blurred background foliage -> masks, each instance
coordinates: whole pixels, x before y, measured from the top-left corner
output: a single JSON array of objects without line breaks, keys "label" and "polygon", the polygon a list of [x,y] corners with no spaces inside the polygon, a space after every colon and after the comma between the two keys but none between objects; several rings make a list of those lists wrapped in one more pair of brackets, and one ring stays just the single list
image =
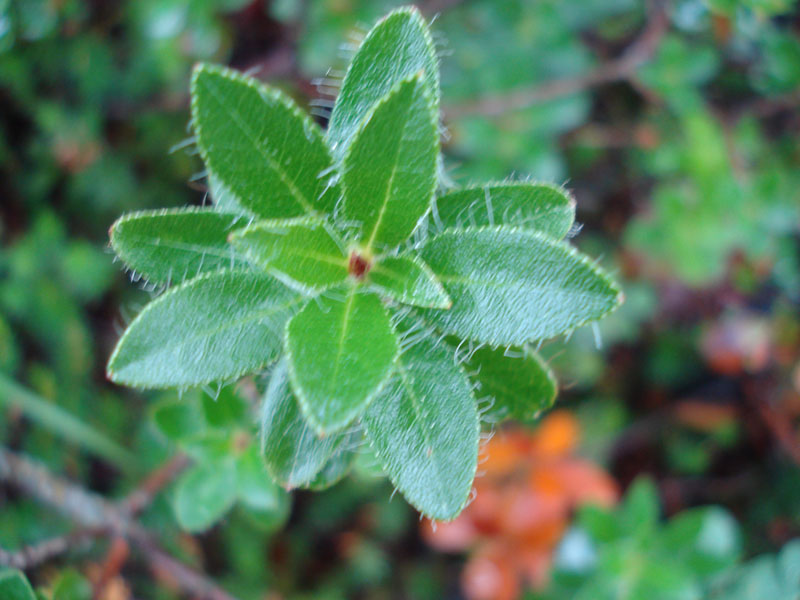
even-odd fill
[{"label": "blurred background foliage", "polygon": [[[364,456],[325,475],[320,492],[285,493],[264,477],[254,429],[260,380],[182,395],[139,393],[106,383],[102,368],[121,328],[156,290],[131,283],[106,250],[108,225],[125,210],[205,203],[206,183],[188,137],[188,77],[199,59],[229,64],[289,91],[324,124],[346,58],[371,22],[400,3],[387,0],[0,0],[0,476],[0,563],[24,567],[39,596],[55,600],[217,597],[214,581],[236,598],[593,599],[797,598],[800,590],[800,460],[800,10],[793,0],[427,0],[419,8],[432,19],[442,63],[445,176],[460,183],[489,178],[537,178],[566,184],[576,194],[580,224],[573,239],[622,279],[628,302],[607,321],[541,348],[561,380],[559,411],[526,428],[490,428],[475,500],[454,524],[421,523]],[[102,525],[20,484],[32,459],[114,508],[118,525],[130,516],[156,539]],[[0,594],[33,594],[22,577],[0,572]],[[60,540],[69,542],[45,561],[32,553]],[[164,555],[194,569],[189,576]]]}]

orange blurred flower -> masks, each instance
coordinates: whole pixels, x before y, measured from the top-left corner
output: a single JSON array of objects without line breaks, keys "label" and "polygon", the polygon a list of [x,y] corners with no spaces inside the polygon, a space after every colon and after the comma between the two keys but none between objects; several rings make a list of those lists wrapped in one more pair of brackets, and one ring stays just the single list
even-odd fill
[{"label": "orange blurred flower", "polygon": [[618,500],[618,489],[613,479],[596,464],[572,455],[579,442],[581,428],[569,411],[559,410],[548,415],[533,432],[514,427],[499,431],[481,450],[481,476],[475,480],[476,495],[472,503],[452,522],[434,524],[426,519],[422,524],[422,537],[434,548],[447,552],[472,551],[462,575],[462,586],[466,597],[472,600],[516,600],[525,584],[539,589],[546,584],[553,551],[568,525],[572,513],[577,506],[588,502],[610,507]]}]

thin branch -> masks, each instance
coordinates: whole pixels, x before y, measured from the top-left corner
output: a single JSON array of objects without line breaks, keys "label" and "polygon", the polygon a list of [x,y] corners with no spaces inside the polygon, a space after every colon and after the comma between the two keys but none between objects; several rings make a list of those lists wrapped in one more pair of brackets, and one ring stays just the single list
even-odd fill
[{"label": "thin branch", "polygon": [[[21,491],[43,503],[51,506],[83,528],[103,530],[106,535],[124,538],[137,546],[154,571],[166,572],[179,585],[183,592],[195,598],[210,600],[236,600],[201,573],[175,559],[161,548],[150,533],[135,521],[125,509],[130,503],[119,506],[92,492],[52,474],[45,467],[31,459],[13,453],[4,448],[0,448],[0,480],[10,483]],[[63,543],[58,542],[46,554],[48,559],[65,550]],[[164,471],[172,471],[174,465],[168,469]]]},{"label": "thin branch", "polygon": [[600,65],[593,70],[581,76],[554,80],[543,84],[515,89],[505,93],[491,95],[474,100],[449,105],[444,108],[446,119],[456,119],[464,116],[478,114],[486,116],[497,116],[508,111],[516,110],[589,89],[599,85],[629,79],[633,77],[637,68],[652,57],[660,41],[668,30],[669,20],[662,1],[654,1],[650,16],[643,31],[621,56]]},{"label": "thin branch", "polygon": [[158,493],[169,484],[192,463],[187,455],[180,453],[174,456],[145,478],[141,484],[135,490],[119,503],[119,509],[132,516],[138,515],[150,505]]},{"label": "thin branch", "polygon": [[57,537],[32,545],[24,547],[14,552],[10,552],[0,548],[0,566],[23,570],[31,569],[40,565],[96,538],[106,535],[105,530],[86,529],[76,531],[66,535]]}]

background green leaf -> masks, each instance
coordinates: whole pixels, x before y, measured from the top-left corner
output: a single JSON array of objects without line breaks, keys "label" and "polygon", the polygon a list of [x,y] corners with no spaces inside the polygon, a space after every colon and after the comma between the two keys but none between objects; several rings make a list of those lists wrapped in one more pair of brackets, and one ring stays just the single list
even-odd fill
[{"label": "background green leaf", "polygon": [[176,486],[174,501],[175,512],[179,523],[186,531],[198,532],[206,530],[219,520],[232,506],[236,498],[237,490],[237,474],[235,461],[230,458],[217,462],[207,462],[198,464],[182,475]]},{"label": "background green leaf", "polygon": [[0,572],[0,597],[6,600],[36,600],[33,590],[22,572],[17,570],[3,569]]}]

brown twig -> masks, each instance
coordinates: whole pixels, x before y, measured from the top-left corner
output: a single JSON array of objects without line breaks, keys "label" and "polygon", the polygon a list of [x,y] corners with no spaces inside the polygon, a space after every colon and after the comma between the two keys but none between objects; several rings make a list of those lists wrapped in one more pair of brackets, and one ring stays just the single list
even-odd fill
[{"label": "brown twig", "polygon": [[141,484],[130,494],[119,503],[119,508],[129,515],[134,516],[139,514],[149,506],[157,494],[189,466],[191,460],[184,454],[178,453],[145,478]]},{"label": "brown twig", "polygon": [[634,76],[637,68],[651,58],[662,38],[668,29],[669,21],[662,0],[657,0],[653,2],[648,21],[643,31],[621,56],[600,65],[593,70],[580,76],[555,80],[533,86],[514,89],[508,92],[491,95],[474,100],[449,105],[444,108],[446,119],[456,119],[464,116],[476,114],[487,116],[496,116],[511,110],[516,110],[592,88],[598,85],[630,79]]},{"label": "brown twig", "polygon": [[[6,481],[28,495],[54,508],[83,528],[101,531],[106,535],[125,539],[134,544],[155,571],[167,572],[186,594],[196,598],[208,600],[236,600],[201,573],[182,563],[162,550],[151,534],[134,520],[124,506],[117,505],[92,492],[52,474],[43,466],[31,459],[17,455],[4,448],[0,448],[0,481]],[[43,555],[45,560],[63,552],[70,547],[62,542],[55,542]],[[165,472],[172,471],[180,461],[176,461],[168,468],[162,467]],[[163,476],[158,476],[158,482],[164,481]]]}]

